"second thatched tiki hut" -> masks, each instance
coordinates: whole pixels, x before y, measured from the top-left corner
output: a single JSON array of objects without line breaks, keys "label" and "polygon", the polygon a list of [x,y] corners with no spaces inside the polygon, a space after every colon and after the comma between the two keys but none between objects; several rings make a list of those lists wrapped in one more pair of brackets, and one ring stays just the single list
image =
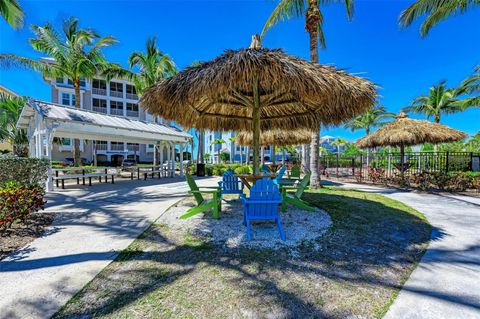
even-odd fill
[{"label": "second thatched tiki hut", "polygon": [[457,141],[466,138],[467,134],[457,130],[448,127],[444,125],[422,120],[411,119],[402,111],[393,122],[389,123],[383,127],[368,135],[360,139],[356,143],[359,148],[370,148],[388,146],[400,147],[400,160],[401,174],[404,174],[405,165],[404,161],[405,155],[405,146],[411,146],[426,143],[436,144]]},{"label": "second thatched tiki hut", "polygon": [[215,130],[251,131],[253,136],[254,174],[258,174],[260,131],[275,129],[294,130],[305,128],[316,131],[320,124],[339,124],[363,112],[373,104],[376,96],[375,86],[370,82],[329,66],[310,63],[303,59],[287,55],[281,50],[273,50],[262,48],[260,44],[260,37],[255,35],[249,48],[237,50],[228,50],[214,60],[189,67],[170,78],[165,79],[144,91],[141,102],[147,111],[178,123],[184,127]]},{"label": "second thatched tiki hut", "polygon": [[[261,131],[260,135],[260,139],[259,143],[261,147],[272,145],[273,147],[273,163],[275,160],[275,146],[285,146],[303,144],[310,144],[313,131],[306,129],[300,129],[295,131],[275,129],[276,130]],[[242,131],[237,134],[235,142],[240,145],[251,146],[253,145],[253,133],[250,131]]]}]

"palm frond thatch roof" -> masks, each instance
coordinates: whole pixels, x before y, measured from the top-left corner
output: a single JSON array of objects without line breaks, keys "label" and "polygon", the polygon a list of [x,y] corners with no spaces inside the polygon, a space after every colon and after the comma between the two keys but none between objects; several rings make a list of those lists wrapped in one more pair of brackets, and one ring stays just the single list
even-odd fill
[{"label": "palm frond thatch roof", "polygon": [[448,127],[444,125],[422,120],[410,119],[405,113],[401,112],[397,119],[372,133],[356,141],[357,146],[361,148],[371,148],[381,146],[408,146],[429,143],[435,144],[442,143],[451,142],[463,139],[467,137],[465,133]]},{"label": "palm frond thatch roof", "polygon": [[[312,131],[304,129],[294,130],[296,131],[282,130],[277,129],[275,130],[264,131],[260,133],[260,146],[266,146],[270,145],[281,146],[303,144],[309,144],[311,141]],[[249,131],[242,131],[237,134],[235,142],[240,145],[253,146],[253,133]]]},{"label": "palm frond thatch roof", "polygon": [[253,83],[258,79],[258,88],[260,99],[260,130],[266,130],[278,128],[285,129],[311,128],[318,129],[319,124],[339,124],[365,111],[374,103],[376,96],[376,86],[369,81],[330,66],[311,63],[303,59],[289,55],[278,49],[273,50],[255,47],[241,50],[228,50],[212,61],[189,67],[170,78],[164,79],[143,92],[141,103],[147,111],[161,116],[168,120],[173,120],[185,127],[194,127],[203,129],[248,131],[252,130],[254,95]]}]

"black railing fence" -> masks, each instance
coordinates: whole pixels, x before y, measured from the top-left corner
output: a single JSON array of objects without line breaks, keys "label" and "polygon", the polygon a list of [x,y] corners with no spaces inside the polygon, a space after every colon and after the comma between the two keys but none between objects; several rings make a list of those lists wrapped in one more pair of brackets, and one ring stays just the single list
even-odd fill
[{"label": "black railing fence", "polygon": [[[349,178],[347,177],[367,179],[375,178],[374,175],[382,175],[385,177],[391,177],[397,175],[401,172],[401,153],[373,153],[355,156],[347,156],[340,154],[330,154],[321,156],[320,161],[322,173],[327,176]],[[480,171],[480,153],[464,152],[406,152],[404,155],[404,175],[407,176],[423,172],[435,173],[436,172],[443,172],[447,173],[452,172]]]}]

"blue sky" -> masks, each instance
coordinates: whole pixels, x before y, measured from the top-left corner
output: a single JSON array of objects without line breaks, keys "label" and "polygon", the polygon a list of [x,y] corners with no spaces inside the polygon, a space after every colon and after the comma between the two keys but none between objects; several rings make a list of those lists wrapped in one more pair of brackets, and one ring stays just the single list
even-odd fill
[{"label": "blue sky", "polygon": [[[332,64],[368,78],[380,86],[381,103],[393,112],[397,112],[415,97],[428,92],[429,86],[445,78],[451,86],[458,85],[460,81],[471,73],[474,66],[480,63],[480,34],[479,29],[480,9],[473,10],[464,15],[451,18],[434,28],[426,39],[422,39],[418,33],[419,21],[407,29],[400,30],[397,23],[398,14],[413,1],[368,1],[356,0],[353,22],[347,21],[344,6],[337,4],[323,8],[325,22],[324,27],[328,48],[320,52],[320,62]],[[148,36],[156,35],[159,47],[173,58],[180,69],[197,60],[209,60],[220,54],[225,49],[249,46],[251,34],[260,32],[264,23],[278,1],[271,0],[225,1],[32,1],[19,0],[26,13],[26,25],[21,31],[14,31],[1,19],[0,24],[0,52],[18,54],[34,58],[41,56],[31,49],[27,41],[32,35],[28,27],[31,23],[41,25],[50,22],[58,27],[65,18],[74,16],[80,19],[81,26],[94,28],[102,35],[113,35],[121,42],[104,52],[110,60],[126,65],[129,54],[135,50],[143,50]],[[273,28],[264,39],[264,46],[272,48],[280,47],[290,54],[308,58],[308,37],[304,29],[303,18],[284,22]],[[50,101],[50,88],[42,80],[41,76],[31,71],[13,70],[0,70],[0,83],[20,94]],[[480,130],[480,107],[465,112],[444,117],[443,123],[472,134]],[[352,140],[362,136],[363,132],[352,132],[339,128],[332,128],[321,133],[336,136],[342,136]]]}]

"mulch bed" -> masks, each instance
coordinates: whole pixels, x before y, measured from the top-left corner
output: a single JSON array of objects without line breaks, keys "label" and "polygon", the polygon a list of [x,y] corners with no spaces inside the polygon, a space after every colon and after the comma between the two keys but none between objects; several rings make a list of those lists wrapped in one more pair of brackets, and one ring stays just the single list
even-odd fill
[{"label": "mulch bed", "polygon": [[0,260],[6,257],[10,253],[25,246],[43,234],[45,230],[54,220],[54,214],[50,213],[34,213],[27,221],[15,223],[11,228],[0,233]]}]

